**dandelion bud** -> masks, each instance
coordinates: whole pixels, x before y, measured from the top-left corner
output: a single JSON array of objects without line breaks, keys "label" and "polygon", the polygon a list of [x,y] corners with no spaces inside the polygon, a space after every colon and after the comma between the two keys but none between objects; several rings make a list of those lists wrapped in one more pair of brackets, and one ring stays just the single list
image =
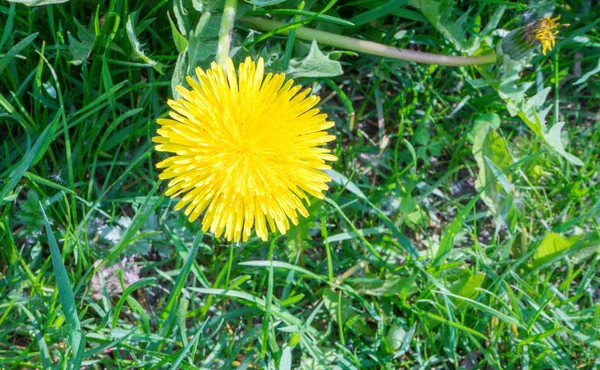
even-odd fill
[{"label": "dandelion bud", "polygon": [[556,29],[561,25],[558,22],[560,16],[554,18],[546,17],[535,20],[528,23],[524,26],[514,30],[505,37],[502,43],[502,48],[503,52],[509,55],[512,59],[517,60],[525,58],[540,44],[542,48],[542,54],[546,55],[546,52],[554,47],[555,43],[555,36],[560,32]]}]

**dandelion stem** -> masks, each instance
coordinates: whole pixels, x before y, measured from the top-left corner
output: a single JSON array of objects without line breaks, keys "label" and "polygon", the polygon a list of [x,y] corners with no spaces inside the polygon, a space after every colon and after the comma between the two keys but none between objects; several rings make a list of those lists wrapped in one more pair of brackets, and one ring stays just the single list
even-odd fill
[{"label": "dandelion stem", "polygon": [[226,0],[224,6],[220,29],[219,34],[219,40],[216,60],[218,64],[225,66],[226,61],[229,56],[233,29],[237,4],[237,0]]},{"label": "dandelion stem", "polygon": [[253,28],[263,31],[274,31],[274,33],[280,33],[287,34],[290,30],[296,28],[296,38],[310,41],[314,39],[319,43],[344,49],[380,56],[420,63],[451,66],[461,66],[478,65],[495,63],[497,58],[495,53],[491,53],[477,56],[449,56],[402,49],[386,45],[313,29],[304,27],[297,27],[285,24],[280,22],[257,17],[244,16],[238,20]]}]

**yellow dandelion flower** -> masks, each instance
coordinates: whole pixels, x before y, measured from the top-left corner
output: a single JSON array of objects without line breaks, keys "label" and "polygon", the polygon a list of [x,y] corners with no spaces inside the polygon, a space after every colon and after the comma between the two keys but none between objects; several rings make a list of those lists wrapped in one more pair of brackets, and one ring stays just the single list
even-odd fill
[{"label": "yellow dandelion flower", "polygon": [[560,32],[557,30],[553,30],[560,26],[560,23],[558,23],[560,16],[553,18],[547,17],[539,19],[533,23],[531,29],[529,33],[532,37],[534,39],[540,42],[542,46],[542,53],[546,56],[546,51],[550,50],[554,47],[555,43],[555,36]]},{"label": "yellow dandelion flower", "polygon": [[331,168],[325,162],[337,160],[323,145],[335,139],[325,131],[334,125],[315,106],[320,98],[309,95],[310,89],[303,90],[291,80],[285,80],[285,74],[264,74],[264,62],[262,58],[256,64],[248,57],[239,67],[237,75],[232,61],[228,58],[225,68],[214,63],[209,70],[196,69],[197,81],[187,76],[191,90],[176,86],[182,98],[168,101],[171,111],[168,118],[156,120],[161,125],[154,140],[157,151],[172,153],[170,157],[156,165],[164,171],[158,176],[162,179],[170,179],[166,195],[181,198],[174,208],[183,209],[190,221],[195,221],[203,212],[202,231],[210,231],[231,241],[247,241],[254,228],[261,239],[267,240],[268,230],[284,233],[294,224],[298,224],[298,214],[306,217],[308,213],[303,201],[309,202],[309,195],[322,199],[330,177],[322,171]]}]

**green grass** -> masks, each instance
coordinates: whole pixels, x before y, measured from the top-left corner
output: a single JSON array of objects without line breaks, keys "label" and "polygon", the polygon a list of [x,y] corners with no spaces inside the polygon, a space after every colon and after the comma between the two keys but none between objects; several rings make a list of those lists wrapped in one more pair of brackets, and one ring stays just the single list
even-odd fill
[{"label": "green grass", "polygon": [[[33,7],[7,2],[0,4],[0,348],[0,369],[76,368],[194,369],[198,368],[349,369],[595,369],[600,367],[600,79],[596,73],[600,52],[600,6],[588,1],[556,2],[555,14],[571,26],[561,31],[556,48],[546,56],[536,55],[520,73],[520,82],[532,82],[528,97],[550,86],[542,107],[549,107],[547,127],[564,120],[569,139],[565,149],[584,162],[576,167],[508,109],[494,83],[476,84],[490,72],[470,66],[457,68],[420,65],[370,56],[333,52],[329,58],[340,61],[344,75],[296,78],[321,96],[320,108],[334,121],[334,179],[324,201],[313,200],[308,217],[284,236],[272,234],[268,243],[255,238],[235,246],[200,231],[200,222],[189,223],[165,193],[155,165],[163,156],[152,149],[157,117],[166,117],[172,87],[193,63],[205,67],[213,59],[220,1],[203,1],[205,18],[187,1],[180,2],[111,0],[106,2],[72,2]],[[426,19],[431,15],[403,2],[365,1],[335,2],[326,14],[316,16],[329,2],[287,2],[255,9],[245,3],[238,8],[239,15],[272,15],[285,23],[315,17],[307,26],[386,44],[444,54],[460,54],[457,44]],[[259,35],[238,24],[233,39],[237,62],[247,55],[267,59],[267,69],[278,72],[306,57],[311,44],[275,34],[259,42]],[[502,2],[448,2],[452,21],[470,8],[465,24],[470,38],[476,38]],[[497,28],[514,30],[530,7],[510,2]],[[118,262],[122,268],[100,273]],[[178,58],[186,45],[190,48],[185,58]]]}]

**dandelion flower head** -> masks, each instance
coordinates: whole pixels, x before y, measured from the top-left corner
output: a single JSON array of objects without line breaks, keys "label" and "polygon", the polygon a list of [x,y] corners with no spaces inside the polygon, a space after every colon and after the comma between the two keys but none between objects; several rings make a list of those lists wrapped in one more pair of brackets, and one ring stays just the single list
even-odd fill
[{"label": "dandelion flower head", "polygon": [[560,32],[554,29],[559,28],[560,24],[558,21],[560,16],[553,18],[546,16],[545,18],[541,18],[531,23],[531,24],[528,28],[528,39],[541,43],[542,47],[542,53],[546,56],[546,51],[550,50],[554,47],[555,43],[555,36]]},{"label": "dandelion flower head", "polygon": [[290,223],[297,225],[299,215],[309,216],[305,205],[311,196],[322,198],[330,177],[322,171],[331,168],[325,162],[337,160],[328,149],[321,147],[335,138],[324,131],[334,125],[315,106],[320,99],[316,96],[309,96],[310,89],[303,90],[291,80],[286,81],[284,73],[264,75],[264,62],[262,58],[256,64],[248,57],[239,67],[237,75],[231,58],[227,60],[225,68],[214,63],[209,70],[196,69],[197,81],[188,76],[187,81],[191,89],[176,86],[181,98],[167,101],[171,109],[168,118],[156,120],[160,126],[154,139],[157,150],[172,154],[156,166],[164,171],[158,177],[169,180],[166,196],[181,197],[175,208],[182,209],[192,222],[202,214],[202,231],[210,231],[231,241],[248,240],[254,230],[261,239],[268,240],[268,230],[284,233],[290,228]]}]

